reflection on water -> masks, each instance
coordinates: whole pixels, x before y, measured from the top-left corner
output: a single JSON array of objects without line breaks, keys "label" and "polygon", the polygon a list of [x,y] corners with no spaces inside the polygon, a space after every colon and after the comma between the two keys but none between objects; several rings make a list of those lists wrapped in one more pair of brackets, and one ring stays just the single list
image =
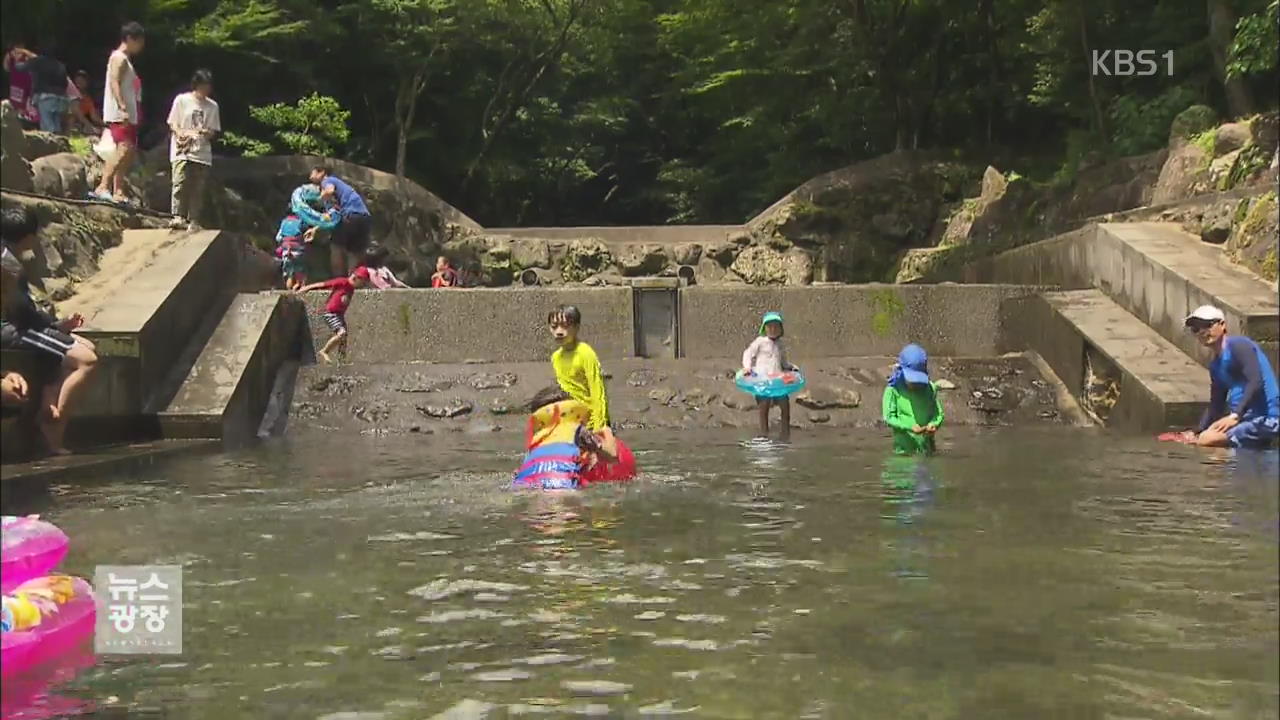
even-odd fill
[{"label": "reflection on water", "polygon": [[801,718],[1264,718],[1278,713],[1276,453],[1204,465],[1196,449],[1078,432],[955,431],[936,458],[893,457],[886,438],[873,431],[798,437],[793,445],[740,444],[728,434],[635,435],[643,478],[625,487],[594,487],[583,493],[513,493],[505,489],[518,458],[509,438],[345,437],[305,433],[237,455],[176,460],[135,478],[95,477],[7,511],[42,511],[73,538],[68,571],[91,576],[94,563],[182,563],[186,571],[185,655],[175,658],[110,658],[80,676],[63,694],[118,708],[110,717],[390,720],[430,718],[452,707],[459,717],[589,714],[612,717]]}]

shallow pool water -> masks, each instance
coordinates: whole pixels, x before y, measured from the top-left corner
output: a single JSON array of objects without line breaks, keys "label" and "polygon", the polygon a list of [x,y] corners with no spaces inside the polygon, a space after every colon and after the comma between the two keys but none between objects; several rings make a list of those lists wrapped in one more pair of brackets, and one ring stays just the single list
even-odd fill
[{"label": "shallow pool water", "polygon": [[1279,709],[1276,453],[1216,458],[1189,448],[1083,430],[952,430],[937,458],[891,457],[881,431],[799,435],[790,447],[742,442],[731,433],[630,434],[645,476],[631,484],[568,495],[513,494],[504,487],[517,458],[511,436],[342,436],[301,431],[284,440],[235,454],[178,459],[133,476],[91,478],[6,509],[41,512],[72,536],[68,570],[91,577],[94,564],[181,563],[185,568],[185,654],[179,657],[104,658],[61,693],[112,708],[103,717],[391,720],[430,718],[453,707],[456,717],[515,717],[577,713],[605,717],[802,718],[1275,718]]}]

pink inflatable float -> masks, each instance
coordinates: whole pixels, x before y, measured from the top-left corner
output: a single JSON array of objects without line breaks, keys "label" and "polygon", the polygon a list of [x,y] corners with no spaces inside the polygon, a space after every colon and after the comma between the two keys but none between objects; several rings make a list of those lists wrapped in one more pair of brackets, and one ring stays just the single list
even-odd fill
[{"label": "pink inflatable float", "polygon": [[24,517],[2,516],[0,520],[0,592],[7,594],[23,582],[45,575],[54,569],[67,553],[69,541],[67,536],[54,525],[40,520],[36,516]]},{"label": "pink inflatable float", "polygon": [[6,678],[69,653],[81,647],[93,636],[96,617],[95,599],[89,583],[80,578],[62,575],[54,575],[32,579],[22,584],[3,597],[3,630],[0,634],[0,675]]}]

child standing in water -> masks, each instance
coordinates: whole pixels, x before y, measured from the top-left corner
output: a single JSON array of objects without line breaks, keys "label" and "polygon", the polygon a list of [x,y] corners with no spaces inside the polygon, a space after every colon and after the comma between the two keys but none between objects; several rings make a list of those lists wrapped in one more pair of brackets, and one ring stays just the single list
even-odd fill
[{"label": "child standing in water", "polygon": [[[742,357],[743,374],[768,377],[780,375],[785,372],[798,370],[795,366],[787,362],[782,341],[784,331],[782,314],[776,312],[768,312],[763,317],[758,336],[745,350]],[[767,437],[769,433],[769,415],[771,407],[778,406],[781,410],[781,427],[779,439],[785,441],[789,440],[790,426],[790,402],[788,397],[771,398],[757,397],[761,437]]]},{"label": "child standing in water", "polygon": [[348,333],[345,315],[356,290],[369,284],[369,270],[363,266],[358,266],[349,276],[334,278],[327,281],[309,284],[299,288],[296,292],[303,293],[319,289],[327,289],[331,291],[323,316],[326,323],[335,333],[318,352],[318,356],[326,363],[332,363],[331,352],[336,349],[346,350]]},{"label": "child standing in water", "polygon": [[935,449],[935,436],[944,419],[944,413],[936,384],[932,383],[928,375],[926,351],[917,344],[909,344],[900,352],[897,363],[883,395],[883,420],[893,431],[895,453],[906,455],[934,453]]}]

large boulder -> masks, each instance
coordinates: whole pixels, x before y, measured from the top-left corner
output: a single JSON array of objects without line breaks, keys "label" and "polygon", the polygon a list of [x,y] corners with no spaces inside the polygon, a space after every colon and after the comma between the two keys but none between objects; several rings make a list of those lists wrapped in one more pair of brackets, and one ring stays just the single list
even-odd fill
[{"label": "large boulder", "polygon": [[552,267],[552,258],[549,244],[546,240],[534,238],[518,238],[511,241],[511,253],[512,261],[518,269],[537,268],[548,269]]},{"label": "large boulder", "polygon": [[[809,285],[813,280],[813,260],[810,253],[802,249],[793,247],[784,252],[765,245],[754,245],[743,249],[737,256],[730,268],[732,272],[747,283],[755,285]],[[712,278],[701,278],[700,282],[711,282]]]},{"label": "large boulder", "polygon": [[42,131],[26,131],[22,153],[23,157],[29,161],[34,161],[40,158],[55,154],[72,152],[69,139],[64,136]]},{"label": "large boulder", "polygon": [[666,249],[661,245],[654,243],[645,243],[641,244],[629,244],[623,247],[618,254],[617,263],[623,275],[630,277],[650,275],[655,275],[664,269],[670,262]]},{"label": "large boulder", "polygon": [[698,243],[682,243],[676,245],[673,249],[672,258],[677,265],[686,266],[696,266],[703,255],[703,246]]},{"label": "large boulder", "polygon": [[[965,166],[918,152],[895,153],[819,176],[796,189],[750,222],[750,244],[733,263],[734,272],[748,282],[785,282],[780,259],[793,247],[808,252],[815,280],[858,282],[882,280],[904,249],[925,245],[943,204],[962,198],[972,173]],[[763,245],[769,252],[751,249]]]},{"label": "large boulder", "polygon": [[608,246],[598,239],[590,238],[573,239],[567,247],[560,271],[564,279],[569,282],[579,282],[596,275],[607,272],[613,263],[613,258]]},{"label": "large boulder", "polygon": [[81,199],[88,192],[87,166],[84,157],[71,152],[64,152],[37,158],[31,163],[34,191],[49,196]]},{"label": "large boulder", "polygon": [[1254,199],[1245,201],[1245,205],[1238,210],[1238,218],[1226,243],[1226,253],[1229,258],[1273,282],[1278,280],[1277,260],[1278,246],[1280,242],[1280,226],[1276,192],[1273,190]]},{"label": "large boulder", "polygon": [[0,102],[0,187],[26,192],[33,191],[32,171],[29,163],[24,159],[25,137],[19,119],[8,100]]}]

